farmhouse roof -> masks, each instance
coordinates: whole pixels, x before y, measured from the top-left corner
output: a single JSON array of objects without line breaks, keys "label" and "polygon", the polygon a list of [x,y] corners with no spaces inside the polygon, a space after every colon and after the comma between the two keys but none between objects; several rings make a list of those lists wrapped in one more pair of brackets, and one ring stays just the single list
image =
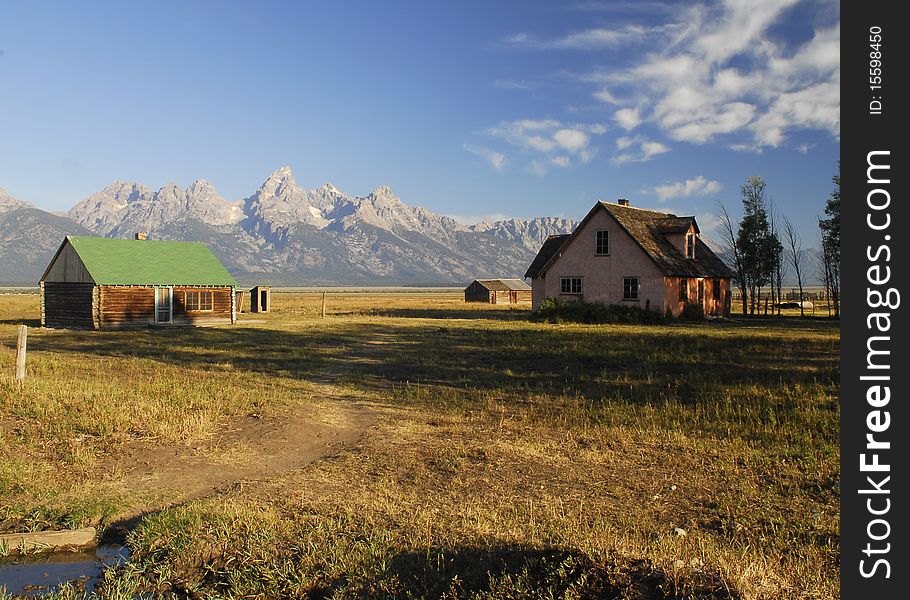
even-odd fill
[{"label": "farmhouse roof", "polygon": [[531,290],[531,287],[521,279],[507,279],[499,278],[497,279],[479,279],[474,280],[490,291],[527,291]]},{"label": "farmhouse roof", "polygon": [[205,244],[195,242],[135,240],[79,236],[67,236],[61,248],[69,241],[96,285],[164,285],[237,286],[235,280]]},{"label": "farmhouse roof", "polygon": [[536,278],[544,271],[547,264],[560,250],[570,237],[570,233],[561,235],[552,235],[548,236],[526,273],[524,277]]},{"label": "farmhouse roof", "polygon": [[699,231],[695,216],[681,217],[671,214],[600,201],[592,209],[570,236],[553,236],[566,239],[560,241],[547,239],[525,276],[537,277],[545,272],[557,257],[560,250],[571,241],[597,211],[606,210],[666,276],[681,277],[706,277],[731,278],[734,274],[701,239],[697,238],[695,258],[686,258],[665,236],[669,233],[684,233],[691,227]]}]

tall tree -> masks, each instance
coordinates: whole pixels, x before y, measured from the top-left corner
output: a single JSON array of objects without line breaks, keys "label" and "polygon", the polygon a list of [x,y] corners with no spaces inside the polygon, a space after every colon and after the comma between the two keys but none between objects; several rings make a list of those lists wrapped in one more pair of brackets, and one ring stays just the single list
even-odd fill
[{"label": "tall tree", "polygon": [[824,211],[827,218],[819,218],[819,227],[821,231],[821,253],[824,264],[825,283],[830,301],[833,305],[834,316],[839,317],[840,263],[840,164],[838,161],[838,170],[832,178],[834,189],[827,200]]},{"label": "tall tree", "polygon": [[799,292],[799,297],[800,313],[801,317],[805,317],[804,304],[803,272],[805,267],[805,257],[800,235],[786,216],[783,217],[783,233],[786,247],[785,251],[786,257],[796,276]]},{"label": "tall tree", "polygon": [[776,306],[777,314],[780,315],[782,296],[782,284],[786,271],[787,264],[785,260],[784,248],[781,239],[781,234],[779,222],[781,218],[772,198],[767,201],[766,209],[769,217],[769,231],[770,235],[769,244],[769,258],[772,267],[771,276],[771,290],[772,304]]},{"label": "tall tree", "polygon": [[721,228],[720,233],[721,241],[724,247],[725,254],[727,255],[735,274],[733,281],[739,288],[742,300],[742,311],[743,315],[747,315],[747,293],[748,281],[746,276],[742,253],[739,247],[736,233],[738,226],[734,227],[733,222],[726,208],[722,203],[718,202],[720,213]]},{"label": "tall tree", "polygon": [[741,188],[744,215],[737,233],[737,244],[742,255],[744,273],[750,295],[749,304],[751,313],[754,314],[760,301],[761,288],[771,281],[780,252],[780,243],[772,233],[768,213],[768,200],[765,193],[766,184],[760,176],[750,176]]}]

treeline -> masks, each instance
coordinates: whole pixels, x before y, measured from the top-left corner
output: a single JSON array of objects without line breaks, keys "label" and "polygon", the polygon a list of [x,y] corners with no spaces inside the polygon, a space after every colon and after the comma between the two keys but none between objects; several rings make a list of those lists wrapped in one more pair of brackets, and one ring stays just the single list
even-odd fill
[{"label": "treeline", "polygon": [[804,283],[812,269],[823,282],[833,315],[839,318],[840,264],[840,180],[839,171],[832,177],[834,189],[827,199],[823,216],[818,218],[820,241],[818,249],[811,254],[803,248],[801,236],[787,217],[780,213],[767,193],[766,184],[762,177],[750,176],[740,188],[743,207],[743,218],[735,224],[724,204],[720,204],[721,231],[720,236],[730,263],[736,275],[732,281],[739,289],[743,302],[742,315],[756,314],[761,311],[760,301],[764,288],[769,288],[770,301],[779,314],[783,297],[782,290],[784,277],[791,268],[798,284],[800,311],[804,317]]}]

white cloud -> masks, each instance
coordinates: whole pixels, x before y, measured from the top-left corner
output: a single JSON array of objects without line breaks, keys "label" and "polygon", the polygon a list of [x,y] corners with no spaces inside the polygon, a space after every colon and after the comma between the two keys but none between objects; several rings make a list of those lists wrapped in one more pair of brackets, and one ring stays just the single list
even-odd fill
[{"label": "white cloud", "polygon": [[504,154],[482,147],[476,146],[469,144],[464,144],[464,149],[471,153],[484,159],[495,169],[498,171],[502,171],[506,164],[506,158]]},{"label": "white cloud", "polygon": [[628,25],[619,29],[593,28],[572,32],[560,37],[545,39],[540,39],[527,32],[523,32],[511,35],[503,41],[509,46],[533,49],[588,50],[613,47],[622,44],[627,44],[634,39],[641,39],[649,33],[649,29],[636,25]]},{"label": "white cloud", "polygon": [[769,33],[799,0],[723,0],[716,4],[679,8],[664,25],[647,29],[649,52],[641,54],[634,67],[609,70],[603,66],[577,78],[593,86],[593,97],[621,107],[614,116],[620,127],[630,131],[645,122],[653,123],[673,140],[700,144],[727,137],[727,143],[754,150],[783,144],[792,131],[803,129],[823,130],[839,137],[840,79],[840,28],[837,22],[837,2],[816,3],[816,29],[810,39],[798,43]]},{"label": "white cloud", "polygon": [[610,90],[606,88],[603,88],[593,93],[593,95],[596,99],[609,104],[618,105],[622,103],[617,99]]},{"label": "white cloud", "polygon": [[[612,162],[617,165],[621,165],[630,162],[642,162],[647,161],[661,154],[668,152],[670,148],[664,144],[659,142],[644,139],[639,136],[633,138],[625,137],[617,139],[617,146],[621,153],[613,157]],[[631,148],[637,144],[637,151],[631,151]]]},{"label": "white cloud", "polygon": [[529,168],[532,173],[543,176],[551,166],[564,167],[571,166],[574,157],[581,165],[590,162],[596,154],[596,149],[591,148],[592,138],[608,131],[607,127],[601,123],[573,124],[550,119],[525,119],[503,122],[484,131],[490,137],[504,141],[519,148],[525,153],[534,156]]},{"label": "white cloud", "polygon": [[665,153],[669,151],[669,147],[659,142],[646,142],[641,144],[642,154],[643,152],[642,160],[649,160],[655,156]]},{"label": "white cloud", "polygon": [[588,135],[582,131],[577,129],[561,129],[553,134],[553,138],[559,146],[572,153],[576,153],[583,149],[588,144],[589,140]]},{"label": "white cloud", "polygon": [[700,175],[692,179],[656,186],[653,191],[662,203],[670,199],[682,197],[690,197],[694,195],[705,196],[715,194],[721,189],[721,185],[716,180],[708,180],[704,176]]},{"label": "white cloud", "polygon": [[717,214],[706,212],[696,213],[696,220],[698,224],[701,235],[707,235],[709,238],[716,234],[720,227],[721,223],[721,219]]},{"label": "white cloud", "polygon": [[620,126],[627,131],[635,128],[641,123],[642,119],[637,108],[625,108],[617,111],[614,116],[615,119]]},{"label": "white cloud", "polygon": [[520,80],[513,80],[508,79],[504,80],[496,80],[492,83],[494,88],[508,90],[528,90],[537,87],[536,83]]}]

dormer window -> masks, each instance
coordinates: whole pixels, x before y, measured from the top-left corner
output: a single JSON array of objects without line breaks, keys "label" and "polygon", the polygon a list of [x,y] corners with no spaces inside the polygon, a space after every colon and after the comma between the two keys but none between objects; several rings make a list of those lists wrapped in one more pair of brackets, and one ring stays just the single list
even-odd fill
[{"label": "dormer window", "polygon": [[686,234],[686,246],[685,248],[686,258],[695,258],[695,243],[696,239],[695,237],[695,233],[690,232]]}]

